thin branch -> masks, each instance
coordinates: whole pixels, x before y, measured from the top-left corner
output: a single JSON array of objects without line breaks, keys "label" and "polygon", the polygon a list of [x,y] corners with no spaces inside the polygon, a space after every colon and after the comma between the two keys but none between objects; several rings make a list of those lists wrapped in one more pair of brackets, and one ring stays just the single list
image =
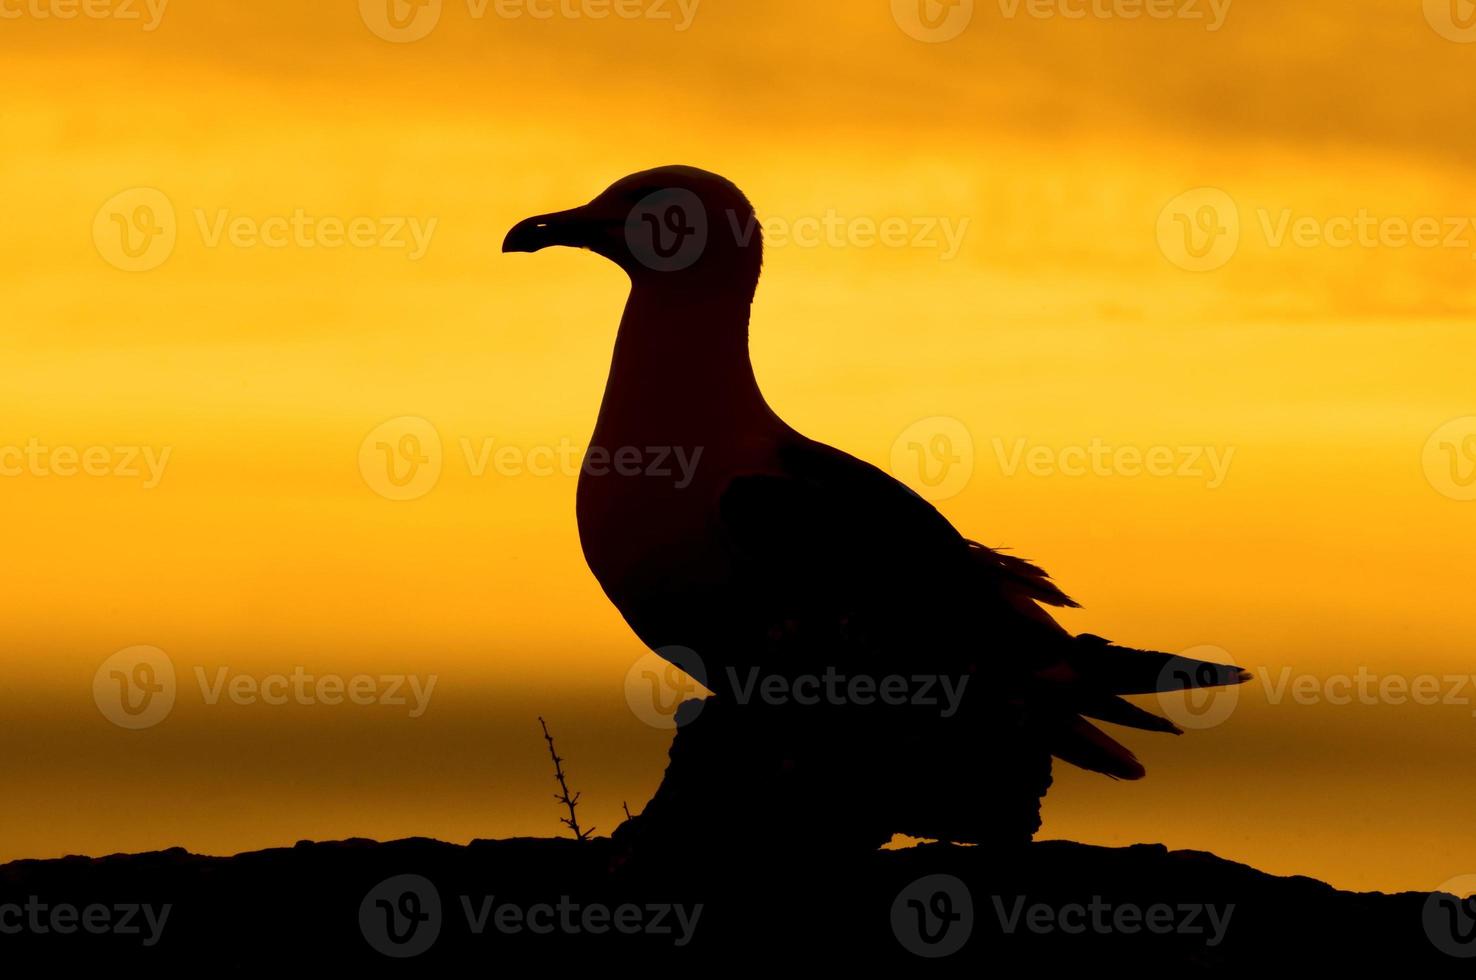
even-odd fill
[{"label": "thin branch", "polygon": [[581,794],[575,793],[571,796],[562,767],[563,760],[557,755],[553,739],[543,718],[538,716],[554,764],[556,779],[562,792],[554,796],[556,801],[567,806],[569,814],[568,818],[560,818],[562,823],[570,828],[577,840],[586,841],[593,833],[595,828],[591,827],[587,830],[582,830],[577,820],[576,806]]}]

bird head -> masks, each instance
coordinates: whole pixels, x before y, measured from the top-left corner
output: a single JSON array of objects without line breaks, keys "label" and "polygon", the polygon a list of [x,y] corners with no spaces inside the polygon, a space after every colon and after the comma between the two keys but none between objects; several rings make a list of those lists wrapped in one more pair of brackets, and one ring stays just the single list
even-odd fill
[{"label": "bird head", "polygon": [[503,252],[535,252],[554,245],[584,248],[610,259],[627,272],[634,282],[705,287],[756,285],[762,261],[762,233],[752,205],[733,183],[714,173],[687,166],[667,166],[634,174],[617,181],[584,206],[529,218],[512,227],[503,244]]}]

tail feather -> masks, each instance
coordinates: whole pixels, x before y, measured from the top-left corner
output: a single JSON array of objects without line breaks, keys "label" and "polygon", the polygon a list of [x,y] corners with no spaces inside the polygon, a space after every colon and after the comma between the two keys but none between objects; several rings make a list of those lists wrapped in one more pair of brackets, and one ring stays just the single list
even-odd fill
[{"label": "tail feather", "polygon": [[1089,718],[1138,729],[1175,734],[1183,733],[1174,723],[1125,700],[1122,696],[1244,683],[1252,677],[1242,668],[1158,652],[1117,646],[1100,637],[1084,633],[1070,640],[1063,655],[1058,647],[1051,662],[1035,669],[1034,680],[1054,693],[1047,696],[1074,713],[1062,718],[1059,727],[1050,726],[1049,749],[1055,757],[1082,768],[1120,779],[1142,779],[1146,771],[1132,752],[1085,719]]},{"label": "tail feather", "polygon": [[1074,717],[1055,736],[1051,749],[1053,755],[1078,767],[1117,778],[1132,780],[1141,779],[1145,774],[1144,768],[1131,751],[1082,718]]},{"label": "tail feather", "polygon": [[1132,728],[1178,735],[1183,733],[1179,727],[1169,720],[1150,712],[1114,695],[1100,695],[1086,698],[1077,706],[1077,710],[1086,717]]},{"label": "tail feather", "polygon": [[1087,687],[1116,695],[1149,693],[1240,684],[1251,679],[1251,675],[1241,667],[1208,662],[1171,654],[1117,646],[1102,638],[1088,633],[1076,637],[1074,654],[1068,660],[1072,675]]},{"label": "tail feather", "polygon": [[992,549],[973,541],[968,541],[969,550],[974,559],[1000,580],[1019,590],[1033,600],[1054,606],[1079,608],[1079,604],[1059,588],[1045,571],[1030,561]]}]

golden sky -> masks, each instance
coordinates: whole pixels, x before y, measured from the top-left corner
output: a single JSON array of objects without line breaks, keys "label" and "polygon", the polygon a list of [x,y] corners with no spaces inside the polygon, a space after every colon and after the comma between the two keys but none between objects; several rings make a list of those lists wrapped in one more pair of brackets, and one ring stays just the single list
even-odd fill
[{"label": "golden sky", "polygon": [[[1067,625],[1167,651],[1211,646],[1258,674],[1222,722],[1177,738],[1131,734],[1150,777],[1129,785],[1059,767],[1043,834],[1107,844],[1157,840],[1354,888],[1429,888],[1475,870],[1476,725],[1469,593],[1476,542],[1476,186],[1472,179],[1476,28],[1465,0],[1058,0],[976,0],[928,26],[904,0],[447,0],[440,4],[193,0],[0,0],[0,176],[10,191],[0,234],[0,509],[9,519],[0,595],[7,706],[0,719],[0,859],[182,846],[215,853],[342,836],[467,838],[560,832],[538,714],[549,720],[591,823],[606,832],[658,784],[670,736],[628,706],[625,679],[643,650],[599,592],[578,551],[569,467],[537,465],[582,447],[591,430],[626,283],[616,268],[586,253],[501,256],[501,236],[518,218],[583,202],[623,173],[684,162],[729,175],[754,199],[772,240],[752,329],[755,366],[771,402],[792,424],[930,489],[893,444],[946,430],[963,461],[939,506],[966,534],[1041,561],[1084,606]],[[294,675],[436,678],[424,705],[245,702],[215,687]],[[108,720],[106,660],[140,645],[160,649],[177,676],[172,711],[137,730]],[[376,447],[409,434],[431,449],[439,478],[402,492],[374,473]],[[1150,473],[1132,453],[1174,459]],[[906,229],[883,243],[868,228]]]}]

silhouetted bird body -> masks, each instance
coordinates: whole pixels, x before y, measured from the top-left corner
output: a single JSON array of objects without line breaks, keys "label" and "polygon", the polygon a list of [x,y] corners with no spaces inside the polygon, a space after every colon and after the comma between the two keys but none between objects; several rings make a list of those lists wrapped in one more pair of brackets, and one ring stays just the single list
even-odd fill
[{"label": "silhouetted bird body", "polygon": [[[673,166],[624,178],[583,208],[526,220],[509,232],[504,251],[535,251],[550,244],[586,247],[619,263],[633,280],[601,409],[578,489],[577,514],[585,558],[606,593],[645,644],[700,678],[716,695],[683,773],[705,764],[729,779],[749,765],[799,771],[806,786],[767,810],[749,800],[753,817],[833,828],[833,812],[804,818],[806,807],[865,811],[868,834],[902,833],[967,841],[1034,832],[1052,755],[1088,769],[1131,780],[1144,775],[1138,760],[1086,718],[1162,732],[1179,729],[1120,696],[1243,681],[1243,671],[1070,635],[1042,607],[1075,605],[1037,566],[965,539],[932,505],[877,468],[799,434],[772,412],[760,392],[748,354],[749,311],[760,273],[762,246],[751,205],[731,183],[705,171]],[[796,704],[797,678],[838,678],[813,704]],[[668,794],[697,808],[719,797],[678,787]],[[683,735],[679,735],[667,783],[676,779]],[[779,696],[765,696],[762,684],[779,677]],[[875,688],[889,678],[894,696],[885,700]],[[713,716],[742,737],[722,737]]]}]

